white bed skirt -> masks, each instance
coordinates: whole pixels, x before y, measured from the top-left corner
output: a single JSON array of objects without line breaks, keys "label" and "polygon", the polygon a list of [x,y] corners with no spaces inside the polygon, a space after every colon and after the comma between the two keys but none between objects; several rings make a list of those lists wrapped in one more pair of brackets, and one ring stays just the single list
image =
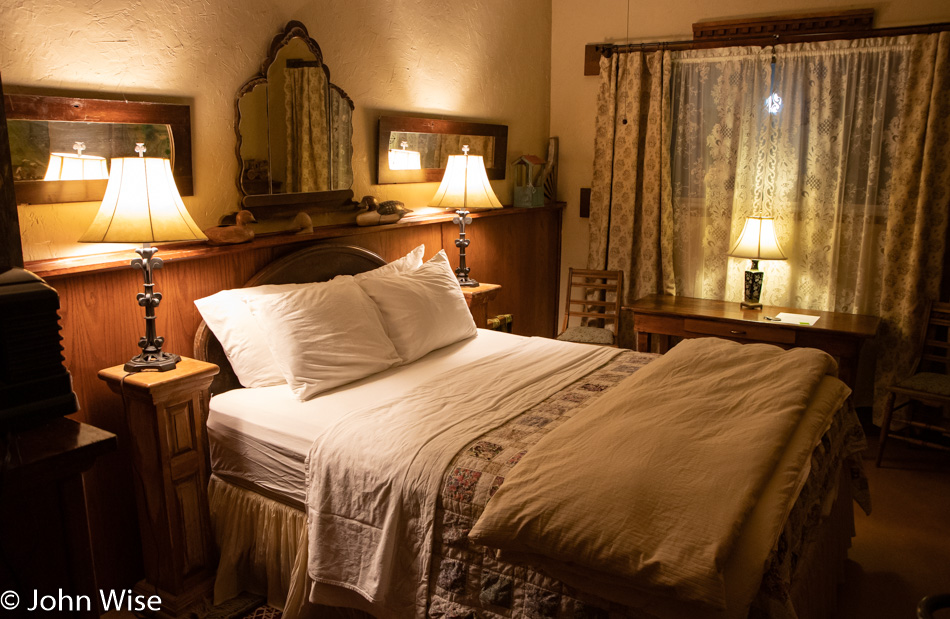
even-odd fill
[{"label": "white bed skirt", "polygon": [[306,586],[298,580],[306,578],[306,517],[303,511],[230,484],[211,475],[208,491],[212,525],[220,554],[220,560],[214,587],[214,603],[219,604],[245,591],[266,596],[269,605],[285,610],[285,619],[295,619],[306,598]]}]

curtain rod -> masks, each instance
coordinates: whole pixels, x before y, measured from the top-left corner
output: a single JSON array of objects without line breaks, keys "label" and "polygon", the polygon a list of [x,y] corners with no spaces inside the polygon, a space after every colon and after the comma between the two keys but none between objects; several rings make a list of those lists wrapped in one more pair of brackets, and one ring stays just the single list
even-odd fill
[{"label": "curtain rod", "polygon": [[669,51],[678,51],[737,46],[741,45],[758,46],[773,45],[802,42],[872,38],[918,34],[931,34],[950,30],[950,22],[914,26],[896,27],[837,32],[827,32],[784,34],[748,35],[730,36],[712,39],[700,39],[622,44],[604,43],[588,44],[585,48],[585,75],[599,75],[599,60],[601,56],[609,57],[614,53]]}]

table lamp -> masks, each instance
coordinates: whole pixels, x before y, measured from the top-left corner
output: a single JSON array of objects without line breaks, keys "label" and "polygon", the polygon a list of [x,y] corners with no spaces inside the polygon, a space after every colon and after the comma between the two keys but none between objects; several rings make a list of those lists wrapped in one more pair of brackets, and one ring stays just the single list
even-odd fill
[{"label": "table lamp", "polygon": [[162,294],[153,291],[152,270],[163,268],[163,261],[154,255],[158,250],[149,243],[207,239],[189,214],[178,192],[168,159],[144,157],[145,145],[138,142],[135,149],[140,157],[112,158],[110,177],[102,203],[91,225],[79,241],[101,243],[142,243],[144,247],[134,249],[140,257],[132,260],[130,265],[143,271],[144,279],[144,292],[137,295],[138,305],[145,307],[146,335],[137,343],[143,351],[124,365],[125,372],[148,370],[168,371],[175,368],[181,356],[161,351],[164,338],[156,336],[155,310],[162,298]]},{"label": "table lamp", "polygon": [[459,249],[459,268],[454,269],[461,287],[477,287],[480,283],[468,277],[470,270],[466,265],[466,248],[471,244],[465,233],[465,226],[473,222],[469,216],[470,210],[485,210],[503,208],[490,186],[482,156],[468,155],[469,145],[462,146],[463,155],[449,155],[443,179],[438,189],[428,206],[457,210],[452,222],[460,226],[460,238],[454,242]]},{"label": "table lamp", "polygon": [[751,216],[746,219],[744,227],[736,243],[727,255],[734,257],[752,259],[751,268],[745,271],[744,290],[744,301],[739,305],[744,309],[759,309],[763,307],[760,300],[764,277],[764,273],[758,269],[758,261],[763,259],[768,260],[786,260],[785,256],[776,237],[773,218],[764,216]]}]

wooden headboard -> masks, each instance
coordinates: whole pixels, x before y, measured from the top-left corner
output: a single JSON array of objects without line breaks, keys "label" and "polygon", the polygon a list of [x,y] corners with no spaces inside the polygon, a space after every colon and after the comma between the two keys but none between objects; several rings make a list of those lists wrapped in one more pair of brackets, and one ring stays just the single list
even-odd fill
[{"label": "wooden headboard", "polygon": [[[320,245],[301,250],[274,261],[260,270],[245,283],[244,288],[269,284],[306,283],[327,281],[338,275],[352,275],[374,269],[387,263],[374,253],[362,248],[352,246]],[[210,395],[219,394],[241,386],[218,340],[202,319],[195,334],[194,351],[196,359],[217,364],[221,369],[210,386]]]}]

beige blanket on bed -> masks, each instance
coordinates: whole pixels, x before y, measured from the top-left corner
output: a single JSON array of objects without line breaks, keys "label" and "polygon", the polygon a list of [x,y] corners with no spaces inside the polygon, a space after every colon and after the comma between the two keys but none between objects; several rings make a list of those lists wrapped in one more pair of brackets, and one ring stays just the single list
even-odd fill
[{"label": "beige blanket on bed", "polygon": [[620,350],[567,343],[543,338],[530,338],[517,346],[467,367],[464,372],[432,377],[432,381],[401,398],[349,413],[314,441],[307,463],[308,572],[313,581],[309,600],[319,603],[342,603],[335,587],[342,587],[360,595],[348,602],[378,617],[424,617],[436,499],[446,468],[459,450],[478,437],[603,365]]},{"label": "beige blanket on bed", "polygon": [[828,354],[812,349],[782,350],[773,346],[757,344],[742,345],[718,339],[685,340],[666,355],[635,374],[541,440],[507,476],[469,535],[475,542],[516,552],[545,556],[590,572],[622,577],[632,587],[658,592],[720,609],[726,606],[722,570],[739,532],[802,417],[812,395],[824,375],[836,373],[836,364]]}]

